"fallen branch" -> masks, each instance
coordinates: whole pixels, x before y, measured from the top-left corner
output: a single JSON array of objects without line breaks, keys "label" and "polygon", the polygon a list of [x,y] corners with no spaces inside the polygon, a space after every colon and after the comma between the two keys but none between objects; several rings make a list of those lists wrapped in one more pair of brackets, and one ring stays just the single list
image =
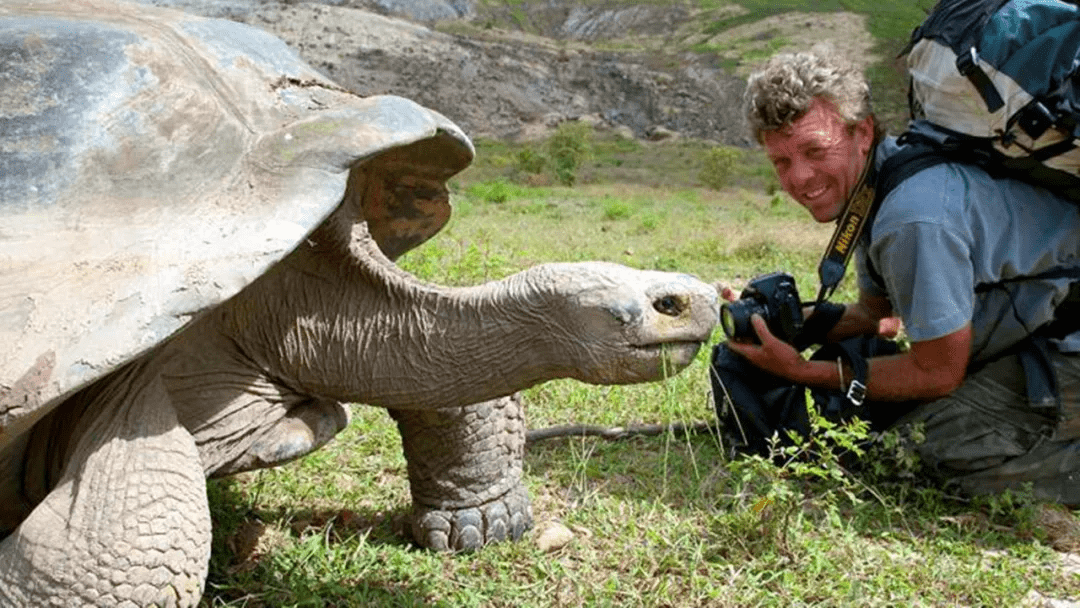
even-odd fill
[{"label": "fallen branch", "polygon": [[620,440],[638,436],[653,436],[669,433],[679,436],[707,433],[715,433],[715,423],[706,422],[686,423],[679,422],[668,424],[653,424],[631,425],[624,427],[609,427],[579,424],[561,425],[529,430],[526,435],[526,442],[531,443],[543,440],[562,437],[579,437],[592,436],[610,440]]}]

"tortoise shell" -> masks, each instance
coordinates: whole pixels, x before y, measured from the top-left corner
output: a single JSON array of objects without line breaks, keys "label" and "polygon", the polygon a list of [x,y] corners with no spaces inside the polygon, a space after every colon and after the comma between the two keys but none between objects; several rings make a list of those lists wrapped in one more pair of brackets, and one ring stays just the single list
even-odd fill
[{"label": "tortoise shell", "polygon": [[[470,163],[474,152],[470,140],[446,117],[397,96],[358,97],[323,77],[278,38],[252,27],[144,5],[65,0],[19,1],[0,4],[0,145],[0,344],[0,447],[18,435],[68,395],[167,339],[200,313],[231,297],[287,254],[338,206],[346,192],[351,169],[378,156],[380,169],[393,170],[395,153],[423,166],[441,183]],[[364,211],[372,235],[391,259],[437,232],[451,214],[446,191],[420,200],[376,196]]]}]

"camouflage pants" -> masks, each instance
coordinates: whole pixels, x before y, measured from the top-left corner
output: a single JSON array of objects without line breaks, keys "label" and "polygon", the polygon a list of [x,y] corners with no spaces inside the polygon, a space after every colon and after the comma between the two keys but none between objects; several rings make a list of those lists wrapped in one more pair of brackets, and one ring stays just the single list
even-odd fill
[{"label": "camouflage pants", "polygon": [[995,493],[1008,489],[1021,489],[1030,484],[1037,498],[1073,506],[1080,505],[1080,356],[1055,353],[1052,357],[1062,403],[1061,412],[1041,412],[1029,406],[1022,369],[1016,355],[1005,356],[970,374],[962,385],[947,397],[918,406],[895,423],[902,432],[911,425],[921,423],[925,441],[914,446],[922,461],[937,475],[969,495]]}]

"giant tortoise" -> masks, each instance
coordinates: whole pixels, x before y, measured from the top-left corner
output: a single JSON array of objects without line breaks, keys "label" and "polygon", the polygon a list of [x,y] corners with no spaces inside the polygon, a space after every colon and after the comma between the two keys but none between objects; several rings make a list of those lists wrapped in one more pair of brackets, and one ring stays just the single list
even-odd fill
[{"label": "giant tortoise", "polygon": [[281,464],[320,448],[349,422],[349,402],[387,408],[400,428],[413,498],[412,531],[418,544],[455,551],[521,535],[532,520],[521,478],[525,422],[515,391],[555,377],[614,384],[654,380],[689,364],[717,318],[714,288],[685,275],[635,270],[611,263],[551,263],[475,287],[450,288],[426,283],[398,268],[391,260],[437,233],[451,214],[446,181],[469,164],[475,151],[465,134],[440,114],[395,96],[357,97],[304,64],[282,41],[254,28],[147,6],[91,0],[18,0],[0,5],[0,403],[0,606],[195,605],[206,581],[211,535],[205,478]]}]

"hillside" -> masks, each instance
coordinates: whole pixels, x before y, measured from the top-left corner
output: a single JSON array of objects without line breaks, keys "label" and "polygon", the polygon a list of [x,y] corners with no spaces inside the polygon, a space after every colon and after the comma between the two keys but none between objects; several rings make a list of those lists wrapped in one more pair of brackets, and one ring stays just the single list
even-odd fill
[{"label": "hillside", "polygon": [[[745,76],[754,64],[777,49],[828,42],[870,65],[881,65],[880,41],[870,34],[867,16],[843,11],[808,12],[777,7],[771,15],[754,6],[705,0],[644,3],[609,1],[586,3],[465,0],[324,0],[307,2],[243,0],[141,0],[147,3],[173,6],[203,15],[230,18],[269,30],[296,48],[305,59],[345,86],[363,95],[390,93],[408,97],[448,115],[474,137],[509,139],[537,137],[562,121],[583,118],[599,126],[617,128],[638,138],[662,138],[677,135],[735,145],[749,145],[739,107]],[[886,118],[895,119],[895,111],[886,111]]]}]

